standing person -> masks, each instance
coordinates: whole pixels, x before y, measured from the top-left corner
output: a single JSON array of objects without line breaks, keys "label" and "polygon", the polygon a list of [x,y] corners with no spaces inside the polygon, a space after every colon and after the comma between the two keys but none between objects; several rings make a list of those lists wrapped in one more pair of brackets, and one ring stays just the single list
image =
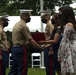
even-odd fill
[{"label": "standing person", "polygon": [[[54,29],[51,36],[50,41],[50,43],[53,45],[51,45],[53,53],[53,64],[54,70],[58,73],[56,74],[61,75],[61,71],[60,62],[56,59],[58,59],[57,56],[59,46],[62,39],[61,29],[60,26],[60,22],[61,18],[59,14],[60,13],[54,13],[52,16],[52,17],[51,21],[54,26]],[[52,41],[54,42],[51,42]]]},{"label": "standing person", "polygon": [[15,25],[12,32],[12,40],[13,44],[12,51],[12,66],[10,71],[8,75],[27,75],[28,65],[27,51],[27,47],[26,49],[27,46],[28,41],[29,43],[29,44],[33,45],[33,46],[38,48],[41,49],[41,46],[36,43],[33,39],[30,33],[28,26],[27,27],[26,23],[30,22],[30,18],[31,20],[30,15],[32,10],[20,10],[20,14],[21,12],[20,16],[21,20],[15,24]]},{"label": "standing person", "polygon": [[51,18],[50,11],[41,11],[41,19],[42,23],[45,23],[46,24],[45,31],[45,37],[47,41],[50,37],[50,33],[51,34],[54,28],[54,27],[51,22]]},{"label": "standing person", "polygon": [[63,34],[63,37],[59,48],[58,55],[58,61],[60,61],[61,65],[61,70],[62,74],[65,73],[67,75],[76,75],[76,27],[75,16],[73,10],[73,8],[69,6],[65,6],[61,9],[63,10],[60,10],[61,14],[60,12],[61,16],[61,26]]},{"label": "standing person", "polygon": [[[62,38],[60,26],[59,21],[60,20],[59,15],[58,13],[54,13],[52,16],[52,17],[51,21],[54,26],[54,28],[52,32],[51,37],[49,40],[43,41],[38,42],[41,44],[51,44],[51,50],[49,52],[50,55],[51,53],[50,52],[53,52],[53,62],[52,60],[53,65],[51,66],[53,66],[53,70],[56,71],[57,71],[58,75],[61,75],[61,71],[60,64],[57,59],[57,55],[59,46]],[[46,46],[45,45],[45,47],[46,47]]]},{"label": "standing person", "polygon": [[6,67],[7,63],[6,65],[7,61],[7,53],[9,46],[8,48],[8,43],[6,34],[4,30],[5,27],[8,26],[8,21],[9,21],[7,17],[9,16],[7,15],[3,15],[5,16],[0,17],[0,60],[1,58],[0,63],[0,75],[6,75]]},{"label": "standing person", "polygon": [[[42,23],[45,23],[46,25],[45,30],[44,34],[45,32],[45,36],[46,40],[49,40],[50,38],[50,36],[54,28],[54,27],[51,22],[51,20],[50,16],[51,18],[50,11],[41,11],[41,19]],[[44,63],[46,71],[46,75],[52,75],[54,73],[56,72],[52,72],[53,68],[52,67],[52,56],[49,56],[50,45],[48,45],[44,50]]]},{"label": "standing person", "polygon": [[0,49],[0,75],[2,75],[2,51]]}]

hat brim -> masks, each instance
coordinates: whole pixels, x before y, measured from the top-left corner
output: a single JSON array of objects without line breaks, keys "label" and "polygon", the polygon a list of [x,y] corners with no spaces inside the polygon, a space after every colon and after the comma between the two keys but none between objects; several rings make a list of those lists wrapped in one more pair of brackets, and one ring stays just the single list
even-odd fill
[{"label": "hat brim", "polygon": [[5,20],[10,21],[8,18],[0,18],[0,20]]},{"label": "hat brim", "polygon": [[46,16],[50,16],[50,14],[45,14],[40,16],[42,17],[40,18],[44,18]]}]

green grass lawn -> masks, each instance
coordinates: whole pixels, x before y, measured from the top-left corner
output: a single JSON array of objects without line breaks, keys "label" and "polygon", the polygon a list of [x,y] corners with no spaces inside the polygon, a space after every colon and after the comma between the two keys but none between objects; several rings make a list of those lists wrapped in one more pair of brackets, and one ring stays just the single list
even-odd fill
[{"label": "green grass lawn", "polygon": [[[29,68],[28,71],[28,75],[47,75],[45,73],[45,69],[35,68]],[[8,68],[7,67],[6,75],[8,75],[10,69]]]}]

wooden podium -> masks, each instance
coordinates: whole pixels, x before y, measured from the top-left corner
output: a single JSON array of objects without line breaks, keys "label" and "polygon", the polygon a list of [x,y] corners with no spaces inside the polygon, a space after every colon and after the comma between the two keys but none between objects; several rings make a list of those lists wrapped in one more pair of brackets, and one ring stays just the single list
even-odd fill
[{"label": "wooden podium", "polygon": [[37,41],[41,41],[45,40],[45,36],[43,32],[34,32],[33,34],[32,32],[32,37],[37,43]]}]

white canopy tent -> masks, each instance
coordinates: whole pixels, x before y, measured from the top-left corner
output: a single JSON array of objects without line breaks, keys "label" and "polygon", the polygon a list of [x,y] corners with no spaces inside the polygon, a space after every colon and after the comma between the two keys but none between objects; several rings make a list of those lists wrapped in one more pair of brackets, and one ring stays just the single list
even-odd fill
[{"label": "white canopy tent", "polygon": [[71,0],[74,2],[76,2],[76,0]]},{"label": "white canopy tent", "polygon": [[[28,24],[27,22],[27,25],[29,28],[31,32],[35,32],[37,29],[40,33],[41,31],[41,21],[40,16],[31,16],[31,20]],[[10,16],[7,18],[11,21],[9,21],[9,25],[3,29],[6,31],[12,31],[13,28],[15,24],[16,23],[20,20],[20,16]],[[44,31],[45,25],[44,23],[43,27],[43,31]]]}]

